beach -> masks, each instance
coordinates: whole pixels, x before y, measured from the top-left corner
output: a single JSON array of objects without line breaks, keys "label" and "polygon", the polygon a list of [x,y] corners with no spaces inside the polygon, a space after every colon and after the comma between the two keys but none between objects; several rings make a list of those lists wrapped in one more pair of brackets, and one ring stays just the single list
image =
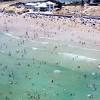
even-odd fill
[{"label": "beach", "polygon": [[18,36],[22,38],[25,38],[26,34],[27,33],[29,37],[28,39],[32,39],[31,40],[43,38],[46,39],[59,40],[73,43],[85,46],[91,46],[92,48],[92,45],[96,46],[97,44],[97,47],[100,43],[99,36],[100,38],[100,20],[93,19],[75,18],[76,17],[68,18],[62,17],[60,18],[56,16],[52,16],[38,15],[33,14],[33,17],[30,17],[30,15],[17,15],[1,14],[0,18],[0,22],[3,22],[1,23],[0,24],[0,31],[3,32],[8,32],[16,36]]},{"label": "beach", "polygon": [[100,50],[100,20],[96,19],[88,19],[81,17],[83,16],[77,17],[74,16],[69,18],[61,16],[50,16],[39,14],[24,14],[20,15],[16,14],[11,14],[3,12],[4,13],[0,13],[0,81],[0,100],[51,100],[49,99],[56,100],[81,100],[95,100],[100,100],[100,94],[99,96],[100,90]]},{"label": "beach", "polygon": [[[45,52],[45,48],[48,52],[47,54],[42,52],[37,54],[39,55],[36,57],[36,59],[46,61],[50,63],[56,63],[61,61],[58,61],[61,60],[62,64],[62,65],[67,62],[62,60],[65,60],[60,58],[57,62],[56,59],[53,55],[56,55],[54,54],[65,56],[65,54],[68,58],[71,57],[72,59],[76,58],[80,60],[82,59],[83,61],[85,60],[90,61],[90,64],[93,60],[93,63],[97,64],[99,63],[100,55],[99,57],[100,47],[100,38],[99,40],[100,35],[100,31],[98,28],[100,24],[100,20],[96,19],[87,19],[80,17],[71,17],[71,18],[60,16],[50,16],[38,14],[22,14],[24,15],[13,14],[1,13],[0,20],[1,24],[0,22],[0,32],[2,33],[6,33],[3,35],[13,39],[21,41],[20,42],[16,44],[21,45],[19,44],[24,45],[24,42],[30,42],[33,47],[31,47],[32,50],[34,51],[38,51],[38,49],[43,49]],[[86,66],[82,69],[87,69]],[[46,55],[48,58],[48,59],[45,57]],[[30,48],[30,44],[29,43],[29,48]],[[2,42],[1,45],[3,45]],[[43,47],[41,46],[44,45]],[[76,49],[75,51],[73,50]],[[88,55],[87,53],[88,51]]]}]

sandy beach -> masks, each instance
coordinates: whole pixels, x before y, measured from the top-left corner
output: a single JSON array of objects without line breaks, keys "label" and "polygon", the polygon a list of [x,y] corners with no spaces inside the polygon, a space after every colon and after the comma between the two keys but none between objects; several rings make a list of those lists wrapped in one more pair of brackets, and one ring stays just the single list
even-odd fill
[{"label": "sandy beach", "polygon": [[64,41],[68,43],[70,42],[77,45],[77,44],[83,46],[88,47],[88,46],[92,47],[93,46],[99,46],[100,44],[100,38],[99,40],[100,34],[100,20],[88,19],[87,20],[83,18],[74,18],[76,17],[68,18],[60,17],[60,18],[56,16],[52,16],[38,15],[34,15],[33,13],[33,17],[31,17],[27,14],[28,15],[19,15],[11,14],[13,15],[0,13],[0,32],[7,32],[12,34],[13,35],[23,38],[27,38],[32,40],[37,39],[43,38],[46,39],[57,40]]}]

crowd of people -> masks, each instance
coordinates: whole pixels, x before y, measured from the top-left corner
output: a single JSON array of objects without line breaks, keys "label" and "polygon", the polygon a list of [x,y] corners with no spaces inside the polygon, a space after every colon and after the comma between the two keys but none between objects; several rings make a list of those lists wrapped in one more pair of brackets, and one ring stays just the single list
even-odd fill
[{"label": "crowd of people", "polygon": [[[17,46],[14,49],[18,47],[19,49],[16,49],[15,54],[15,55],[13,54],[11,49],[9,50],[9,49],[10,47],[6,44],[8,43],[0,43],[0,50],[5,49],[5,52],[8,48],[7,57],[12,60],[12,57],[14,60],[13,56],[18,55],[20,55],[17,57],[21,59],[21,61],[20,62],[17,58],[12,66],[16,66],[16,70],[20,68],[19,72],[23,70],[25,69],[25,72],[23,72],[24,78],[23,80],[26,80],[32,84],[30,85],[33,86],[37,84],[35,83],[37,82],[31,83],[30,81],[34,79],[33,74],[37,77],[37,81],[41,76],[41,73],[42,69],[47,76],[49,71],[44,68],[40,66],[44,66],[47,64],[48,66],[48,62],[46,61],[38,61],[33,57],[28,61],[24,62],[26,64],[23,64],[23,59],[24,61],[27,54],[28,53],[29,55],[29,52],[26,51],[28,50],[24,48],[25,46],[26,41],[32,41],[32,42],[36,40],[37,42],[42,39],[44,40],[55,41],[62,41],[66,42],[80,45],[84,47],[88,46],[88,45],[92,47],[93,46],[100,43],[99,37],[100,35],[99,33],[100,31],[95,28],[97,27],[95,26],[100,25],[100,21],[95,19],[85,19],[81,17],[79,18],[74,17],[74,16],[70,18],[61,16],[51,16],[35,14],[29,15],[31,14],[24,15],[10,14],[4,13],[0,13],[0,32],[2,32],[6,35],[10,37],[11,37],[17,41],[17,45],[16,43],[13,44]],[[63,87],[63,83],[55,82],[56,79],[55,78],[56,75],[62,74],[60,70],[55,70],[53,73],[53,78],[52,76],[48,83],[46,80],[47,83],[51,85],[49,88],[50,89],[54,88],[56,86],[61,87],[59,88]],[[21,84],[17,79],[13,70],[11,70],[7,75],[10,87],[11,86],[16,86],[20,84]],[[41,95],[36,90],[33,94],[28,91],[24,91],[26,96],[30,99],[28,100],[39,100],[41,99]],[[2,68],[1,74],[0,74],[3,78],[5,72],[10,70],[8,68],[9,66],[2,63],[0,63],[0,68]],[[97,88],[95,82],[93,84],[92,82],[84,85],[86,85],[85,89],[86,88],[90,89],[93,91],[97,91]],[[65,88],[62,88],[64,92],[65,93],[69,95],[71,97],[73,97],[78,94],[73,93],[73,91],[67,93]],[[35,69],[35,67],[38,67],[37,68],[36,72],[33,71],[32,76],[29,71],[28,73],[27,70],[29,70],[31,67],[31,70]],[[87,79],[89,75],[87,74],[83,74],[82,72],[82,79],[87,80]],[[54,45],[52,49],[54,53],[59,47],[58,45]],[[91,93],[86,95],[88,96],[87,97],[91,99],[95,98],[93,97],[95,96]],[[47,90],[46,92],[44,87],[42,91],[44,93],[45,97],[48,95]],[[50,65],[53,66],[60,66],[60,62],[55,62],[54,65]],[[95,72],[90,75],[91,76],[96,79],[97,73],[96,74]],[[9,96],[5,96],[5,100],[10,100]],[[60,94],[58,90],[55,94],[57,96],[61,95]],[[35,65],[36,62],[38,62],[38,66],[36,66]],[[81,65],[76,68],[81,69]],[[10,90],[9,94],[13,94],[12,90],[11,92]],[[14,40],[9,39],[9,41],[13,42]],[[76,60],[72,58],[72,61]],[[32,63],[28,63],[31,61],[32,61]],[[2,52],[0,51],[0,53],[4,53]],[[23,69],[23,65],[25,68]],[[22,50],[19,50],[21,49],[22,47]],[[36,49],[37,48],[33,49],[36,50]],[[52,51],[51,54],[53,54]],[[17,63],[15,63],[16,62],[17,60]]]}]

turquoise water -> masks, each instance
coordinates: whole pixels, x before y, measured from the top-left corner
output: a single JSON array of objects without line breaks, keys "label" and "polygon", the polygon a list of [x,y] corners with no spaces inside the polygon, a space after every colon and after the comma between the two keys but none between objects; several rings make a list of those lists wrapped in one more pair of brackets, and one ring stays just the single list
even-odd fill
[{"label": "turquoise water", "polygon": [[100,51],[98,50],[93,49],[93,50],[89,49],[72,46],[61,41],[54,41],[38,39],[33,41],[21,39],[10,34],[6,33],[0,33],[0,100],[100,100],[100,68],[98,67],[100,62]]}]

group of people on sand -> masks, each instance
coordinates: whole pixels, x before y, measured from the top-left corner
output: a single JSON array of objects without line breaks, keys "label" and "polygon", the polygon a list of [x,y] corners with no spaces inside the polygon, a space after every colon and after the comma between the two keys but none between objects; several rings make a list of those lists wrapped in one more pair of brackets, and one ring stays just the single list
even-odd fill
[{"label": "group of people on sand", "polygon": [[[35,14],[31,14],[21,15],[15,14],[3,13],[2,17],[1,15],[0,17],[4,20],[6,21],[3,21],[4,23],[3,27],[6,32],[10,31],[12,32],[14,31],[11,31],[15,29],[11,29],[11,25],[19,31],[22,30],[20,36],[23,37],[27,38],[32,40],[41,38],[42,37],[49,39],[51,39],[51,38],[55,40],[57,39],[61,39],[73,42],[77,42],[78,40],[78,43],[82,45],[86,45],[86,41],[83,39],[81,38],[83,38],[82,34],[79,33],[82,32],[86,32],[87,34],[91,32],[91,34],[93,33],[94,35],[95,31],[93,29],[97,30],[96,29],[96,27],[100,25],[100,21],[95,19],[88,19],[80,17],[77,18],[73,16],[73,17],[70,18],[61,16],[54,16]],[[16,24],[19,24],[18,28],[17,29]],[[90,38],[95,38],[91,35],[92,37]],[[23,29],[20,29],[21,26]],[[21,25],[19,23],[23,24]],[[18,35],[20,34],[15,34]],[[78,33],[77,31],[78,29]],[[61,35],[62,33],[62,37]],[[76,38],[77,36],[77,40]],[[25,34],[22,34],[23,33]],[[68,37],[70,38],[67,38]]]}]

